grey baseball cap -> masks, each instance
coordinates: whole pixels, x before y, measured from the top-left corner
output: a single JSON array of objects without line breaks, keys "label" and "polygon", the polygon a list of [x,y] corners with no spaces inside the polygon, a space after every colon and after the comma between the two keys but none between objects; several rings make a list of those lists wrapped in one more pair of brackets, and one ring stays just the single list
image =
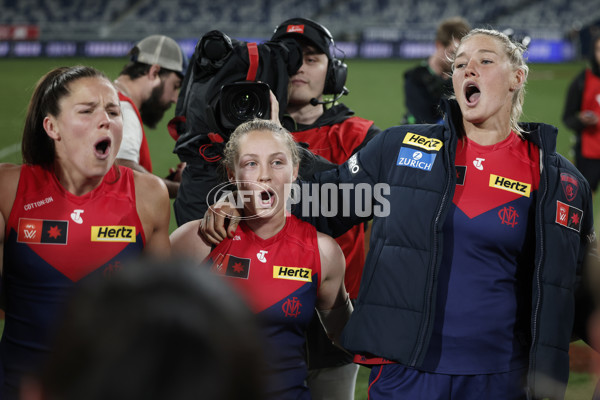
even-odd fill
[{"label": "grey baseball cap", "polygon": [[177,72],[183,76],[185,73],[186,61],[182,50],[176,41],[164,35],[152,35],[143,39],[132,48],[129,53],[131,60],[151,65],[157,64],[163,68]]}]

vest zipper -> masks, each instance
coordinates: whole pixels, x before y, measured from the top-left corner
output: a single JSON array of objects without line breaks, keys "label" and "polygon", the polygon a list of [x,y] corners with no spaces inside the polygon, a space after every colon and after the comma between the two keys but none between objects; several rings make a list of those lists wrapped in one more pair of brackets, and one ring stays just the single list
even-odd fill
[{"label": "vest zipper", "polygon": [[437,261],[439,253],[438,246],[438,239],[437,228],[439,225],[442,212],[446,207],[446,203],[450,192],[450,188],[454,181],[453,167],[453,162],[450,162],[450,151],[449,146],[455,146],[454,142],[451,138],[446,144],[445,152],[447,163],[447,177],[442,199],[434,220],[433,231],[432,261],[430,267],[432,272],[429,281],[428,289],[426,295],[426,301],[425,310],[427,310],[427,315],[416,346],[412,360],[410,362],[410,367],[415,367],[423,349],[425,338],[424,333],[428,332],[432,317],[432,303],[433,283],[436,279],[438,271],[437,266]]},{"label": "vest zipper", "polygon": [[529,353],[529,360],[528,383],[527,397],[531,399],[533,395],[532,390],[534,386],[534,374],[531,372],[535,370],[534,351],[535,343],[537,339],[537,323],[541,299],[541,275],[544,253],[544,243],[542,231],[543,229],[543,205],[548,189],[548,175],[544,173],[544,162],[543,139],[541,134],[540,137],[540,162],[540,176],[544,177],[543,183],[544,189],[538,200],[536,210],[537,210],[536,221],[537,226],[536,233],[536,237],[540,254],[538,263],[535,266],[534,277],[537,290],[537,295],[535,303],[535,308],[532,313],[531,331],[532,331],[531,343]]}]

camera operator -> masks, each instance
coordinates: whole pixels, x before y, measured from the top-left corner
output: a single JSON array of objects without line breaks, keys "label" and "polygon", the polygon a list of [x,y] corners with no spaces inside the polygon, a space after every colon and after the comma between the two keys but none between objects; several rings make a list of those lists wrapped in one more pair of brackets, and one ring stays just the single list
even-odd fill
[{"label": "camera operator", "polygon": [[[277,117],[301,145],[300,176],[311,176],[314,172],[343,163],[381,131],[372,122],[355,116],[353,111],[336,100],[348,93],[345,85],[348,67],[331,52],[336,48],[328,29],[313,21],[302,18],[292,18],[278,26],[270,41],[257,47],[267,46],[261,66],[269,65],[268,69],[257,68],[258,74],[249,79],[248,59],[252,62],[246,43],[232,40],[219,31],[210,31],[200,40],[190,64],[196,66],[188,69],[177,105],[173,126],[177,137],[175,151],[182,161],[187,162],[176,199],[173,205],[178,226],[202,218],[208,207],[207,198],[213,189],[223,182],[218,172],[223,147],[229,137],[219,115],[234,104],[243,105],[242,110],[247,111],[251,103],[223,102],[222,92],[216,95],[217,88],[240,81],[268,82],[283,112],[271,111],[271,120]],[[332,345],[316,316],[308,334],[309,385],[314,399],[334,398],[339,399],[353,399],[355,383],[358,367],[352,363],[352,357]],[[345,285],[352,300],[356,298],[365,257],[365,226],[358,226],[337,239],[346,259]],[[214,99],[222,102],[219,107],[215,107]]]},{"label": "camera operator", "polygon": [[[348,93],[345,84],[347,73],[347,66],[333,54],[335,47],[333,37],[325,27],[311,20],[303,18],[293,18],[285,21],[276,28],[271,40],[294,39],[301,45],[303,56],[303,62],[296,74],[290,77],[290,84],[288,88],[288,101],[285,114],[281,121],[282,125],[291,132],[297,142],[306,143],[312,152],[336,164],[342,164],[362,147],[380,131],[372,122],[354,115],[353,111],[343,104],[336,102],[341,96]],[[313,319],[307,335],[309,368],[308,383],[313,400],[326,399],[354,399],[354,390],[358,366],[352,363],[352,357],[330,343],[317,317]],[[345,286],[352,300],[356,299],[365,258],[364,240],[365,236],[365,226],[354,227],[336,240],[342,249],[346,259]],[[324,95],[333,95],[333,100],[324,101]]]},{"label": "camera operator", "polygon": [[[214,196],[221,192],[228,180],[221,162],[225,145],[234,129],[243,122],[256,118],[280,121],[287,104],[289,77],[296,74],[302,63],[302,50],[295,40],[287,39],[275,42],[271,41],[259,44],[236,40],[217,30],[212,30],[203,35],[197,44],[182,84],[173,119],[168,124],[170,134],[176,141],[174,152],[186,166],[181,175],[181,181],[173,207],[178,226],[202,218]],[[315,172],[336,167],[334,163],[314,154],[304,146],[297,144],[300,157],[299,176],[312,176]]]}]

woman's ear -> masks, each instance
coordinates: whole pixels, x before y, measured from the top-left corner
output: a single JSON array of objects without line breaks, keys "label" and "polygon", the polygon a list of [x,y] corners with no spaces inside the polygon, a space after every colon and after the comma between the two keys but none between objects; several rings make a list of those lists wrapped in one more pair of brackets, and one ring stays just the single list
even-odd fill
[{"label": "woman's ear", "polygon": [[228,168],[226,168],[227,172],[228,180],[233,183],[235,180],[235,175],[233,171],[232,171]]},{"label": "woman's ear", "polygon": [[49,115],[44,118],[43,123],[44,130],[45,130],[48,136],[54,140],[60,140],[60,135],[58,129],[58,125],[56,120],[53,116]]},{"label": "woman's ear", "polygon": [[525,77],[525,73],[522,69],[518,68],[513,75],[511,85],[511,91],[515,91],[519,89],[523,86],[523,84]]},{"label": "woman's ear", "polygon": [[297,177],[298,179],[299,163],[297,166],[296,164],[293,168],[292,182],[296,181]]}]

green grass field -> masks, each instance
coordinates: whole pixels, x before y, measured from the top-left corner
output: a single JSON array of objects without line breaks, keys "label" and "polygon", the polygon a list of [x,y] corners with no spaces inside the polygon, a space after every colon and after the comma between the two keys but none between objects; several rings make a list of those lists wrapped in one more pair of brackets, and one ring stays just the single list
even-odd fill
[{"label": "green grass field", "polygon": [[[39,77],[53,67],[65,65],[88,64],[97,67],[112,78],[117,76],[126,60],[119,59],[95,58],[86,59],[70,58],[34,59],[0,59],[0,78],[2,94],[0,101],[0,119],[3,129],[0,139],[0,162],[20,162],[19,143],[28,100]],[[381,128],[397,125],[405,112],[402,75],[405,70],[416,63],[413,61],[388,60],[349,60],[348,86],[351,94],[342,99],[359,115],[372,120]],[[568,84],[585,64],[580,62],[561,64],[531,64],[523,120],[548,123],[559,127],[558,151],[568,157],[573,134],[563,126],[561,119],[563,104]],[[174,142],[162,124],[157,130],[146,129],[155,172],[160,175],[166,175],[169,166],[175,166],[179,159],[172,152]],[[167,113],[163,121],[165,125],[172,115],[173,107],[171,113]],[[173,220],[170,228],[176,227]]]},{"label": "green grass field", "polygon": [[[20,163],[21,159],[19,146],[23,123],[29,98],[38,79],[51,68],[64,65],[85,64],[95,66],[112,78],[116,77],[124,63],[125,59],[76,59],[72,58],[46,59],[0,59],[0,87],[2,95],[0,99],[0,121],[2,128],[0,139],[0,162]],[[416,63],[415,61],[385,60],[346,60],[349,66],[348,85],[351,94],[342,100],[359,115],[372,120],[382,129],[398,124],[405,110],[402,77],[405,70]],[[584,66],[583,61],[564,64],[531,64],[523,121],[544,122],[559,127],[558,151],[569,158],[573,134],[560,122],[567,88],[571,80]],[[172,152],[174,141],[166,131],[165,125],[172,115],[172,111],[166,115],[161,126],[155,130],[146,129],[155,172],[160,175],[166,175],[169,167],[176,165],[178,159]],[[567,400],[590,399],[596,379],[588,374],[572,373],[567,394]],[[357,400],[366,400],[367,369],[361,368],[357,385]],[[172,216],[171,231],[176,226]],[[600,210],[600,206],[596,204],[595,210]]]}]

